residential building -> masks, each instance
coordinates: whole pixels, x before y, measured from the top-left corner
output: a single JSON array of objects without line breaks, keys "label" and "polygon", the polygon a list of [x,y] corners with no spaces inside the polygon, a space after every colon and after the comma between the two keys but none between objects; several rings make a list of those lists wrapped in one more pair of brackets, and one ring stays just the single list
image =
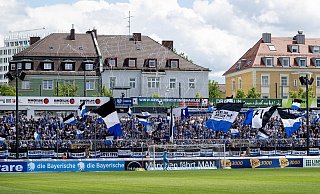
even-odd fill
[{"label": "residential building", "polygon": [[26,73],[26,77],[23,81],[19,80],[19,92],[23,96],[59,96],[60,88],[67,83],[79,87],[75,96],[94,96],[99,94],[100,90],[100,73],[95,69],[99,67],[99,60],[96,49],[95,40],[95,35],[94,31],[89,31],[85,34],[75,33],[75,29],[73,27],[69,33],[53,33],[40,40],[35,41],[30,47],[15,55],[10,63],[10,70],[14,73],[16,65]]},{"label": "residential building", "polygon": [[298,91],[300,87],[304,90],[306,86],[302,86],[299,81],[299,77],[307,75],[314,78],[315,80],[312,85],[312,89],[316,96],[320,98],[320,38],[306,38],[302,31],[298,31],[298,34],[292,37],[272,37],[270,33],[263,33],[261,39],[251,48],[229,69],[224,73],[226,86],[226,96],[236,95],[237,89],[242,89],[247,93],[248,90],[253,87],[260,93],[262,98],[280,98],[284,99],[289,98],[290,91]]},{"label": "residential building", "polygon": [[165,40],[161,44],[147,36],[144,36],[139,33],[133,33],[133,35],[98,35],[98,42],[103,61],[102,84],[113,91],[114,97],[119,97],[123,96],[130,97],[149,97],[155,95],[168,98],[195,98],[197,93],[208,99],[208,77],[209,69],[202,67],[191,62],[180,56],[173,51],[173,41]]}]

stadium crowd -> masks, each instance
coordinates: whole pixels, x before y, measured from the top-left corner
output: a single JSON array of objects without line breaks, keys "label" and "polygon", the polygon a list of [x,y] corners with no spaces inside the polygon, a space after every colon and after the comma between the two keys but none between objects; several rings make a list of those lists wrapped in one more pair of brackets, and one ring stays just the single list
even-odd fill
[{"label": "stadium crowd", "polygon": [[[29,119],[25,116],[21,116],[18,124],[20,135],[20,147],[25,148],[54,148],[58,145],[59,148],[70,148],[71,144],[78,142],[86,142],[90,144],[96,141],[99,148],[112,147],[122,148],[147,146],[149,144],[165,144],[169,142],[170,136],[170,124],[165,116],[150,117],[146,126],[140,123],[136,117],[121,116],[120,121],[122,128],[122,136],[113,139],[106,126],[103,121],[98,119],[97,115],[92,115],[81,121],[78,117],[78,121],[75,125],[64,124],[61,117],[51,117],[31,118]],[[175,118],[174,130],[173,137],[176,144],[223,143],[231,145],[238,140],[244,140],[248,141],[255,146],[274,147],[272,146],[283,147],[294,146],[304,146],[307,132],[305,124],[289,138],[287,137],[280,118],[276,116],[270,119],[264,130],[269,134],[269,138],[264,140],[258,141],[258,129],[252,129],[250,125],[243,125],[244,115],[240,113],[227,134],[220,131],[216,131],[206,128],[206,122],[210,115],[197,115],[191,116],[187,119]],[[6,115],[0,118],[0,137],[2,137],[2,141],[0,141],[0,148],[7,149],[15,148],[14,141],[16,137],[15,120],[12,115]],[[319,138],[319,134],[320,119],[310,118],[311,123],[310,138]],[[4,137],[7,143],[3,143]]]}]

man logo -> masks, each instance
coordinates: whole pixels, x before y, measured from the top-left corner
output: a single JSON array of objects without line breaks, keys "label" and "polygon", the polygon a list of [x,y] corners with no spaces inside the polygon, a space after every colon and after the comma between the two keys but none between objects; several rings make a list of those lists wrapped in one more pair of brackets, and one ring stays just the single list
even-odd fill
[{"label": "man logo", "polygon": [[253,159],[250,159],[250,161],[252,168],[256,168],[260,166],[260,160],[255,158],[251,158]]},{"label": "man logo", "polygon": [[283,168],[289,166],[289,162],[288,159],[284,158],[279,158],[280,167]]}]

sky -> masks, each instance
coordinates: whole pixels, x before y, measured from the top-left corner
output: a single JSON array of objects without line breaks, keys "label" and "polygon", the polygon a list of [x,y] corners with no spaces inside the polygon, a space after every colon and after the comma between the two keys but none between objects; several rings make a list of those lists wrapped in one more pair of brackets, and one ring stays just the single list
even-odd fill
[{"label": "sky", "polygon": [[73,23],[76,33],[84,33],[88,30],[97,29],[98,34],[111,35],[129,35],[128,20],[130,10],[130,33],[141,33],[161,43],[162,40],[173,40],[173,46],[179,53],[183,53],[196,64],[210,69],[209,79],[224,83],[224,78],[222,74],[241,58],[241,56],[259,40],[264,32],[269,32],[274,37],[293,37],[298,31],[302,29],[307,38],[320,38],[320,3],[312,0],[212,0],[0,0],[0,46],[3,46],[4,38],[16,31],[21,31],[43,35],[56,32],[69,32]]}]

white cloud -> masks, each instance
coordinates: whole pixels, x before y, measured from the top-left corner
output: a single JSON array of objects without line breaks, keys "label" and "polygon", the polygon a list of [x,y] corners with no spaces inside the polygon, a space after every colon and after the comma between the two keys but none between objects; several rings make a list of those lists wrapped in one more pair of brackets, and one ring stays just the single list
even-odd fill
[{"label": "white cloud", "polygon": [[294,36],[297,30],[303,29],[307,37],[319,37],[318,26],[320,4],[312,0],[297,1],[283,0],[254,1],[250,0],[194,0],[192,6],[185,8],[178,4],[184,1],[172,0],[153,1],[147,0],[130,0],[126,3],[103,0],[83,0],[73,3],[64,3],[35,7],[24,4],[24,1],[12,0],[0,1],[0,36],[1,40],[10,31],[40,28],[44,26],[51,32],[68,32],[74,23],[77,33],[84,33],[95,26],[99,34],[128,34],[128,12],[131,11],[131,33],[140,32],[153,38],[157,41],[166,40],[174,40],[174,46],[178,52],[183,52],[197,64],[211,69],[210,78],[224,83],[222,74],[232,65],[251,47],[259,40],[263,32],[271,32],[273,36]]}]

